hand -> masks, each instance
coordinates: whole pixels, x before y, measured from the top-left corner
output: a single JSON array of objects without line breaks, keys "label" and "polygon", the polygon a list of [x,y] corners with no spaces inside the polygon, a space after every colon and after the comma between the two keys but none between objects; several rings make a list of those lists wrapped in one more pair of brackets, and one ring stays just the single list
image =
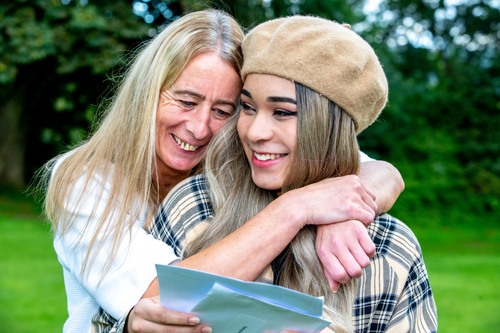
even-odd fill
[{"label": "hand", "polygon": [[324,272],[332,290],[335,291],[339,288],[340,283],[345,284],[349,282],[352,278],[356,278],[361,276],[363,268],[368,266],[371,258],[375,255],[376,251],[375,245],[371,239],[365,226],[359,221],[351,220],[345,222],[327,225],[318,226],[317,230],[316,245],[317,254],[323,266]]},{"label": "hand", "polygon": [[321,181],[286,193],[276,200],[289,200],[285,206],[288,211],[293,210],[295,216],[301,221],[302,225],[311,224],[321,225],[335,223],[350,220],[356,220],[360,221],[367,226],[374,220],[377,207],[375,201],[375,197],[361,182],[360,178],[356,175],[347,175],[349,176],[338,177],[325,179]]},{"label": "hand", "polygon": [[141,299],[131,311],[128,316],[125,332],[132,333],[153,333],[158,332],[181,333],[212,333],[211,328],[200,323],[200,319],[195,314],[178,312],[164,308],[159,302],[159,296]]}]

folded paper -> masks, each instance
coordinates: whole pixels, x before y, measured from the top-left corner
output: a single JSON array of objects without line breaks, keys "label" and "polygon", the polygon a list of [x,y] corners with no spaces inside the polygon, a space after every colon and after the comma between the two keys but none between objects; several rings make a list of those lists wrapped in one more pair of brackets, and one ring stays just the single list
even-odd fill
[{"label": "folded paper", "polygon": [[255,282],[248,282],[170,265],[156,265],[160,288],[160,302],[164,307],[183,312],[194,312],[200,317],[202,322],[211,326],[215,333],[246,333],[279,332],[286,329],[304,332],[318,332],[330,324],[322,317],[323,297],[313,297],[306,294],[278,286]]}]

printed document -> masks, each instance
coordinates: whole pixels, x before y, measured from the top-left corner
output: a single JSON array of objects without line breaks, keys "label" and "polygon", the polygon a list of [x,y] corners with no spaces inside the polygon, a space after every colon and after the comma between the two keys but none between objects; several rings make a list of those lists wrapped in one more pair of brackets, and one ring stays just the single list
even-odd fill
[{"label": "printed document", "polygon": [[286,329],[309,333],[319,332],[331,323],[321,317],[323,308],[323,297],[315,297],[279,286],[255,282],[248,282],[170,265],[156,265],[160,289],[160,301],[163,306],[176,311],[197,313],[202,322],[212,327],[214,333],[246,333],[279,332]]}]

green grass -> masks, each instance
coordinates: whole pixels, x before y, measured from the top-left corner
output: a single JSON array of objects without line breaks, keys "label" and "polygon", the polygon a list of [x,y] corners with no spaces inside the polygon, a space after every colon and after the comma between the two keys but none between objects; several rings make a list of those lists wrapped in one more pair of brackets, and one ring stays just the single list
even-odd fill
[{"label": "green grass", "polygon": [[[444,223],[426,223],[422,214],[411,213],[411,226],[419,238],[423,251],[438,309],[439,333],[472,332],[500,332],[500,289],[497,285],[500,280],[500,229],[495,222],[484,223],[485,219],[477,217],[477,223],[471,222],[455,227],[451,221],[449,227],[443,227]],[[61,332],[63,323],[66,317],[66,302],[61,268],[58,262],[52,246],[52,238],[49,226],[43,223],[37,210],[31,202],[18,193],[8,192],[0,193],[0,319],[1,331],[9,333],[33,332],[44,333]],[[450,215],[434,217],[443,221]],[[404,216],[403,220],[409,221],[410,216]],[[489,215],[489,221],[495,220]],[[460,214],[455,210],[455,216]]]},{"label": "green grass", "polygon": [[49,226],[42,221],[31,202],[18,195],[2,196],[0,198],[0,315],[1,331],[6,333],[61,332],[66,315],[66,301],[61,267],[58,262],[52,246],[52,238]]},{"label": "green grass", "polygon": [[460,228],[456,227],[434,227],[429,229],[412,227],[420,241],[434,294],[438,310],[439,332],[500,332],[500,289],[497,284],[500,280],[500,229],[491,227],[482,227],[479,223],[477,228],[464,226]]}]

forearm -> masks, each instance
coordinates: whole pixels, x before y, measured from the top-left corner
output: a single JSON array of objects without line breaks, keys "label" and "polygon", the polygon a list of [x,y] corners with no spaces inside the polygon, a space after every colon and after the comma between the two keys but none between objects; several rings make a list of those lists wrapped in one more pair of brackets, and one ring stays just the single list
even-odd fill
[{"label": "forearm", "polygon": [[180,266],[201,270],[230,277],[246,280],[255,280],[276,256],[283,251],[303,226],[299,220],[287,211],[286,200],[275,200],[267,207],[248,221],[234,232],[210,247],[180,262]]},{"label": "forearm", "polygon": [[373,193],[376,197],[375,201],[377,205],[377,216],[390,210],[404,189],[404,182],[402,177],[398,170],[391,164],[386,161],[376,161],[369,161],[361,163],[360,171],[357,175],[366,188]]},{"label": "forearm", "polygon": [[375,216],[375,204],[372,199],[365,191],[356,176],[348,176],[328,179],[285,193],[272,202],[268,206],[233,233],[209,248],[181,262],[181,266],[197,269],[244,280],[255,280],[269,264],[291,241],[302,227],[308,224],[320,225],[336,223],[352,219],[367,223],[371,222]]},{"label": "forearm", "polygon": [[[285,196],[277,199],[235,231],[217,243],[177,263],[180,266],[248,281],[255,280],[267,268],[271,261],[281,253],[303,226],[302,218],[289,209],[294,196]],[[158,295],[158,284],[156,278],[142,297],[149,297]]]},{"label": "forearm", "polygon": [[[343,177],[331,178],[286,193],[282,195],[233,233],[217,243],[193,256],[180,262],[180,266],[191,268],[245,280],[255,280],[269,264],[290,242],[304,225],[309,224],[321,225],[335,223],[350,220],[358,220],[366,224],[371,222],[375,216],[375,205],[371,196],[366,193],[357,176],[347,176]],[[153,291],[145,296],[150,296],[158,294],[156,282],[152,286]],[[177,224],[172,221],[164,223]],[[179,201],[185,203],[185,199]]]}]

